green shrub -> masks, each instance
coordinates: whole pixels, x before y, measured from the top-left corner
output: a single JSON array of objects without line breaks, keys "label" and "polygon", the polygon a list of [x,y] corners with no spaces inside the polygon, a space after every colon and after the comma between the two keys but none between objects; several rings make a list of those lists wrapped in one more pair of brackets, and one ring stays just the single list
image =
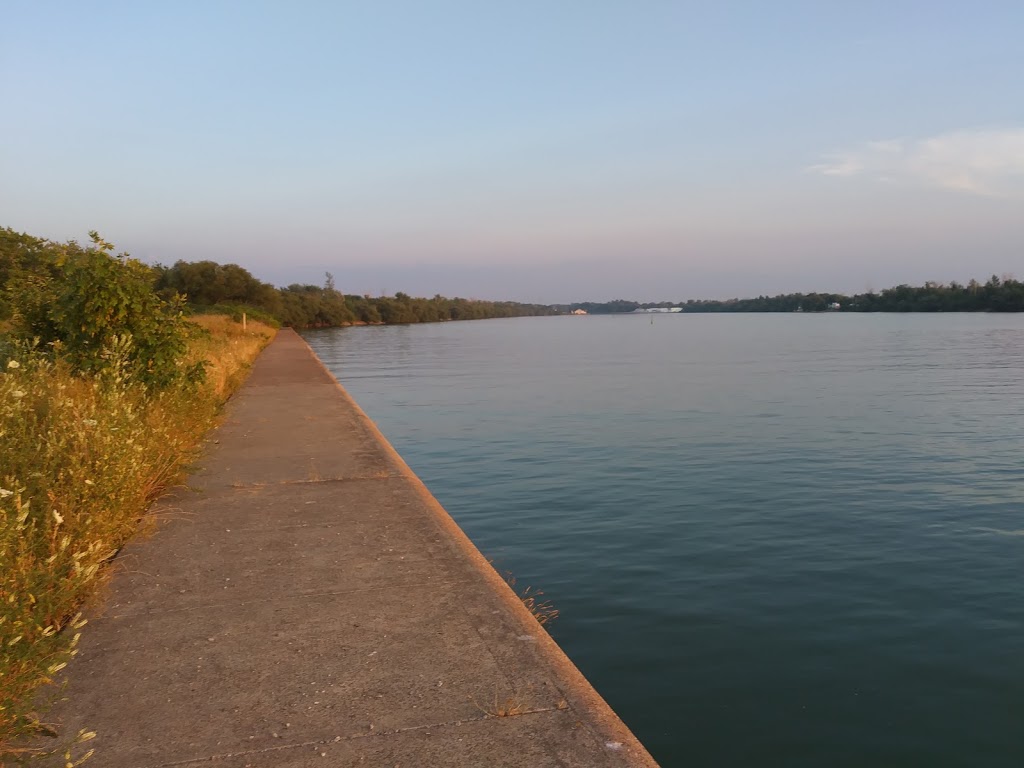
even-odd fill
[{"label": "green shrub", "polygon": [[202,379],[202,364],[185,366],[183,362],[187,350],[190,327],[183,315],[184,300],[178,295],[166,300],[154,291],[155,270],[126,254],[112,255],[113,246],[91,232],[93,247],[83,248],[76,243],[46,245],[47,268],[15,269],[8,279],[7,296],[12,308],[14,334],[24,339],[34,339],[58,352],[78,373],[117,376],[139,382],[151,388],[161,389],[181,380],[194,381]]}]

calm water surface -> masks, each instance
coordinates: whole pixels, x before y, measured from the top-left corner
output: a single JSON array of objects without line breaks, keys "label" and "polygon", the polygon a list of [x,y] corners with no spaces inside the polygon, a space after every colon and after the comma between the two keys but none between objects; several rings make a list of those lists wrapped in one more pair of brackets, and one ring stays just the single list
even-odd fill
[{"label": "calm water surface", "polygon": [[310,332],[309,342],[483,552],[526,585],[540,586],[562,612],[551,634],[664,766],[1022,766],[1024,754],[1024,317],[987,315],[698,315],[649,318],[635,316],[535,318]]}]

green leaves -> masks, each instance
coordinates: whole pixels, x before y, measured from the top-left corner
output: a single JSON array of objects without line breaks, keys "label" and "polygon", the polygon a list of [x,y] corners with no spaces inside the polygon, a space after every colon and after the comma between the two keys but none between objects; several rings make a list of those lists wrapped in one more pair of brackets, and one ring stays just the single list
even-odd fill
[{"label": "green leaves", "polygon": [[12,276],[8,294],[12,300],[15,332],[23,338],[38,338],[43,345],[59,343],[64,356],[76,370],[122,381],[135,381],[161,390],[180,380],[201,380],[203,367],[182,365],[191,328],[183,316],[183,298],[175,294],[166,299],[154,291],[155,270],[126,254],[112,255],[113,245],[91,231],[92,247],[84,248],[73,242],[65,245],[47,244],[41,265]]}]

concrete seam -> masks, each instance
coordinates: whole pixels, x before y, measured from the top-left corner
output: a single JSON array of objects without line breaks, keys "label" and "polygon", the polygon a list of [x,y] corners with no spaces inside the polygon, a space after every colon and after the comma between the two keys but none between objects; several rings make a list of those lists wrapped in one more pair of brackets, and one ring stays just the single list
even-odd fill
[{"label": "concrete seam", "polygon": [[[467,724],[486,722],[497,718],[485,715],[479,718],[466,719],[404,727],[326,739],[317,739],[250,750],[223,753],[165,763],[153,764],[151,768],[173,768],[177,766],[187,766],[235,757],[252,756],[308,747],[319,746],[383,738],[394,735],[424,730],[457,727]],[[556,708],[542,708],[525,712],[510,717],[526,717],[561,711]]]},{"label": "concrete seam", "polygon": [[190,487],[186,489],[191,492],[199,494],[210,494],[205,497],[210,499],[210,495],[227,491],[249,490],[255,488],[274,487],[286,485],[341,483],[395,479],[405,479],[403,475],[388,472],[384,474],[368,475],[358,475],[346,477],[338,477],[315,479],[305,479],[283,480],[271,483],[255,482],[245,483],[236,481],[225,488],[209,489],[198,487]]},{"label": "concrete seam", "polygon": [[[103,619],[129,619],[148,615],[191,612],[191,611],[229,606],[241,606],[257,604],[265,605],[280,602],[284,603],[317,598],[341,596],[369,592],[394,589],[395,583],[376,587],[335,591],[323,591],[307,593],[290,593],[278,598],[267,598],[259,600],[233,601],[218,602],[192,606],[146,610],[135,613],[110,613],[96,617],[94,620]],[[447,579],[434,582],[429,582],[432,587],[451,587],[461,582],[457,579]],[[405,584],[399,581],[399,585],[410,586],[420,585],[424,583],[422,578],[417,578]],[[110,608],[116,608],[118,604],[113,604]]]}]

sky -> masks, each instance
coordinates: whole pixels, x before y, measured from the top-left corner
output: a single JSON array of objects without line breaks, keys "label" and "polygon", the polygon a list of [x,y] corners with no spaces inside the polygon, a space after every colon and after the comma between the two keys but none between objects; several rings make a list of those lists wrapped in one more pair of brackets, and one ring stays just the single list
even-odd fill
[{"label": "sky", "polygon": [[664,2],[655,0],[362,2],[0,2],[0,225],[56,240],[85,239],[92,228],[131,254],[151,263],[206,259],[239,264],[272,284],[322,283],[328,270],[347,293],[434,295],[547,302],[721,298],[799,291],[857,292],[899,284],[1024,274],[1024,44],[1024,2]]}]

